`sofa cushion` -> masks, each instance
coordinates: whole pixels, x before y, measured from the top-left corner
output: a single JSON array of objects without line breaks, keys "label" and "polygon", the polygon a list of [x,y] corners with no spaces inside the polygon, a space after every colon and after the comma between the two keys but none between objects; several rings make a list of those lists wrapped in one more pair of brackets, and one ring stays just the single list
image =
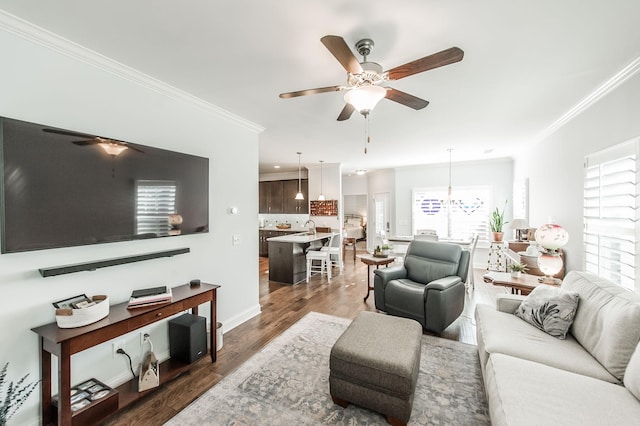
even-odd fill
[{"label": "sofa cushion", "polygon": [[543,424],[558,425],[627,425],[636,424],[640,418],[640,403],[624,387],[537,363],[500,354],[492,354],[487,363],[485,375],[485,385],[492,425],[539,425]]},{"label": "sofa cushion", "polygon": [[578,292],[580,296],[579,305],[570,332],[580,344],[594,356],[610,373],[622,381],[627,365],[640,340],[640,295],[634,292],[629,291],[605,279],[589,273],[576,271],[571,271],[566,277],[562,285],[563,289]]},{"label": "sofa cushion", "polygon": [[579,296],[577,292],[573,292],[554,287],[547,285],[540,285],[533,290],[522,302],[516,310],[514,314],[525,321],[550,335],[564,340],[567,333],[573,321],[578,305]]},{"label": "sofa cushion", "polygon": [[624,384],[627,389],[640,401],[640,344],[639,344],[631,358],[626,369],[624,379]]},{"label": "sofa cushion", "polygon": [[554,367],[604,380],[613,383],[621,382],[613,376],[569,334],[565,340],[557,339],[534,327],[512,314],[498,311],[490,305],[478,304],[476,308],[476,321],[480,359],[485,364],[490,354],[500,353],[541,363]]}]

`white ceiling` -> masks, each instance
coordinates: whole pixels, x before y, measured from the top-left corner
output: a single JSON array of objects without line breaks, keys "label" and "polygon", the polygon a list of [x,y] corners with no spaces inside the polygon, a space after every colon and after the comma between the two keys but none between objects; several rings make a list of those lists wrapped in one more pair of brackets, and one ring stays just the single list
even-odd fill
[{"label": "white ceiling", "polygon": [[[248,0],[135,0],[88,1],[84,0],[0,0],[1,9],[265,127],[260,137],[260,173],[271,172],[277,163],[286,169],[297,169],[297,151],[302,151],[302,165],[342,163],[344,174],[361,168],[367,170],[447,161],[450,147],[455,161],[509,156],[539,136],[572,107],[640,55],[640,2],[636,0],[483,0],[367,0],[290,0],[270,1]],[[368,59],[388,69],[453,46],[460,47],[465,53],[463,61],[393,82],[393,87],[430,101],[427,107],[419,112],[388,100],[382,100],[371,114],[371,139],[368,154],[364,154],[364,119],[356,113],[346,122],[335,121],[344,104],[341,93],[327,93],[280,100],[278,93],[345,83],[346,73],[319,40],[328,34],[343,36],[350,48],[361,38],[372,38],[376,45]]]}]

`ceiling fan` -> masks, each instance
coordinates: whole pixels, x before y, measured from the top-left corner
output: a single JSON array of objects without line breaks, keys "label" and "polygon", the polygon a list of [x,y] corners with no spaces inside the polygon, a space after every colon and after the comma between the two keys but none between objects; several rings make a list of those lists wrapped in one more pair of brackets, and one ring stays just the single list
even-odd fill
[{"label": "ceiling fan", "polygon": [[367,58],[375,43],[370,39],[363,39],[357,42],[355,46],[358,53],[364,57],[363,62],[359,62],[347,45],[343,37],[332,35],[321,37],[321,41],[347,71],[347,86],[334,86],[283,93],[278,96],[282,98],[289,98],[321,93],[348,90],[344,97],[346,104],[336,120],[343,121],[350,118],[355,109],[366,117],[382,98],[388,99],[417,110],[423,109],[429,102],[407,93],[382,85],[386,82],[401,79],[405,77],[461,61],[464,55],[463,51],[456,46],[391,69],[386,71],[377,63],[368,61]]},{"label": "ceiling fan", "polygon": [[72,143],[80,146],[97,145],[101,147],[106,153],[113,157],[114,157],[120,154],[124,151],[128,149],[142,153],[143,151],[125,142],[93,135],[61,130],[44,128],[46,129],[41,129],[45,132],[81,138],[88,138],[83,140],[72,141]]}]

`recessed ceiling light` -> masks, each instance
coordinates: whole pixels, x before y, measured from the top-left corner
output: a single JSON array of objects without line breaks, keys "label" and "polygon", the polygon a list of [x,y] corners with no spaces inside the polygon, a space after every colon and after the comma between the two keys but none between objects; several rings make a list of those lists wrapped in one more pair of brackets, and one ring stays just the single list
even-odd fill
[{"label": "recessed ceiling light", "polygon": [[275,165],[274,167],[275,169],[279,169],[281,167],[279,165]]},{"label": "recessed ceiling light", "polygon": [[356,170],[355,173],[358,175],[364,175],[366,172],[366,170],[358,169],[360,170]]},{"label": "recessed ceiling light", "polygon": [[485,149],[483,152],[485,155],[493,153],[494,149]]}]

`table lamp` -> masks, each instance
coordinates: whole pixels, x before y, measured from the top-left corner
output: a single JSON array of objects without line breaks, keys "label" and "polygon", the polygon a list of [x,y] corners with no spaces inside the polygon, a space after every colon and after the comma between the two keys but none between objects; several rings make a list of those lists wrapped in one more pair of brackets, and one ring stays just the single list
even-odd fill
[{"label": "table lamp", "polygon": [[563,265],[563,261],[558,251],[562,247],[568,242],[569,235],[564,228],[556,224],[546,224],[536,230],[535,235],[536,242],[544,249],[537,258],[538,267],[545,276],[541,282],[547,284],[560,284],[561,280],[554,278],[554,275],[561,271]]},{"label": "table lamp", "polygon": [[512,229],[514,229],[516,234],[516,239],[518,242],[522,242],[522,234],[523,230],[528,230],[529,226],[526,220],[524,219],[517,218],[512,221],[511,226],[512,224]]}]

